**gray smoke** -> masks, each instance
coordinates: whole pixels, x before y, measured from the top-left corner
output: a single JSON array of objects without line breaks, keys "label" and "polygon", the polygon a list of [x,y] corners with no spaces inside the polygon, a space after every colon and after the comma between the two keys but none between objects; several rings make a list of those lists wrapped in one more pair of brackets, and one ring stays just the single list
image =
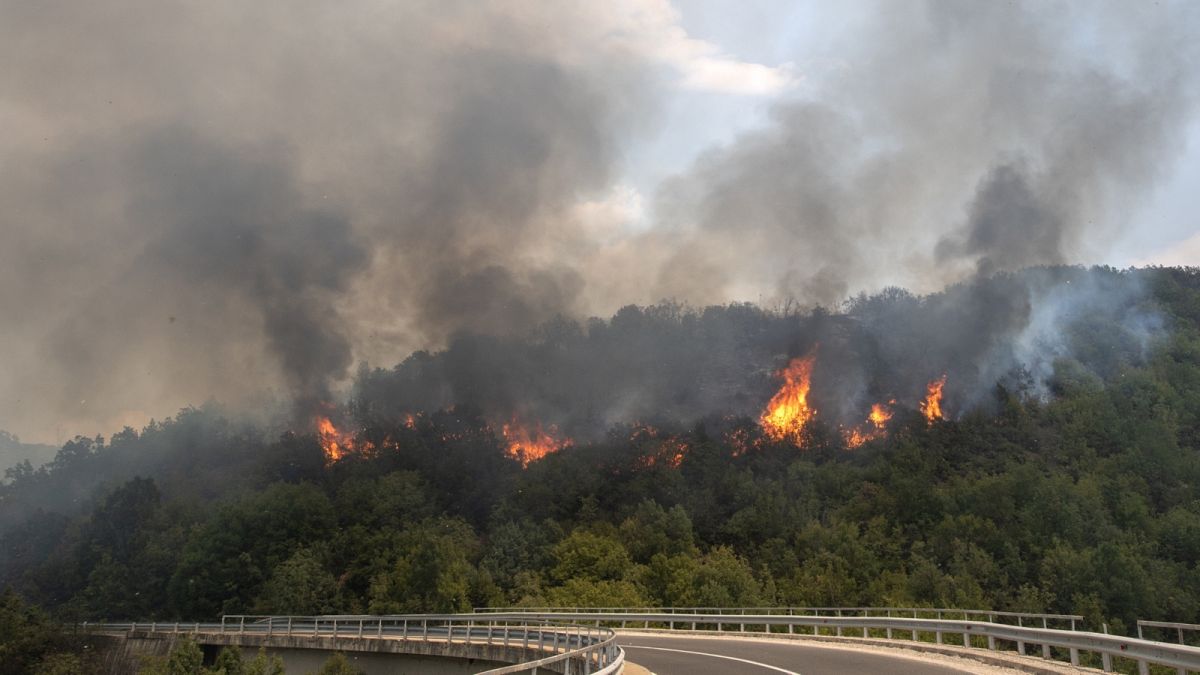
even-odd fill
[{"label": "gray smoke", "polygon": [[[775,106],[767,126],[707,152],[654,196],[653,226],[640,232],[580,216],[580,206],[604,201],[620,175],[625,148],[653,129],[664,57],[629,36],[626,24],[605,24],[606,4],[559,5],[521,0],[379,3],[208,2],[197,4],[118,0],[109,3],[13,2],[0,5],[0,203],[0,356],[0,427],[32,437],[111,429],[214,397],[234,406],[327,399],[355,361],[396,362],[412,349],[444,346],[455,333],[523,334],[555,315],[580,317],[668,297],[697,304],[738,300],[835,304],[858,290],[900,284],[925,292],[982,273],[1095,258],[1148,190],[1169,171],[1183,127],[1194,110],[1197,7],[1114,3],[1081,11],[1038,3],[870,5],[833,51],[839,67],[812,72],[807,88]],[[662,15],[663,4],[646,0],[647,15]]]},{"label": "gray smoke", "polygon": [[777,106],[768,126],[704,155],[693,169],[665,186],[659,205],[668,222],[678,224],[680,242],[669,255],[658,285],[663,296],[738,299],[750,288],[769,300],[790,299],[833,306],[855,291],[894,284],[931,292],[977,271],[986,274],[1036,265],[1094,261],[1105,254],[1115,235],[1134,226],[1138,204],[1170,169],[1195,108],[1200,17],[1196,5],[1108,3],[1078,9],[1044,3],[962,3],[937,1],[918,4],[879,3],[835,51],[845,61],[812,96]]},{"label": "gray smoke", "polygon": [[578,314],[583,276],[553,255],[531,256],[533,244],[552,251],[581,240],[568,213],[578,200],[606,190],[613,179],[618,143],[640,128],[648,106],[643,65],[634,55],[582,53],[574,44],[591,38],[587,12],[514,1],[316,4],[216,2],[190,6],[123,0],[103,7],[57,3],[6,3],[0,9],[0,108],[6,124],[0,180],[4,245],[0,247],[0,312],[9,317],[0,333],[0,426],[45,437],[117,429],[213,396],[234,406],[258,407],[326,401],[357,355],[397,359],[416,346],[437,345],[458,329],[500,333],[523,331],[556,314]]}]

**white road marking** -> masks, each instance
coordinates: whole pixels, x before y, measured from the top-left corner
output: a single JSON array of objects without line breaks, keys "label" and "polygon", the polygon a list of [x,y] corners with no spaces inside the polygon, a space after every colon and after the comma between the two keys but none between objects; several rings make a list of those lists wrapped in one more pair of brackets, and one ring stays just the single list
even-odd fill
[{"label": "white road marking", "polygon": [[800,673],[760,662],[724,655],[693,651],[667,648],[633,645],[621,645],[626,649],[644,649],[660,651],[681,653],[715,658],[729,660],[748,664],[779,672],[788,675],[800,675]]}]

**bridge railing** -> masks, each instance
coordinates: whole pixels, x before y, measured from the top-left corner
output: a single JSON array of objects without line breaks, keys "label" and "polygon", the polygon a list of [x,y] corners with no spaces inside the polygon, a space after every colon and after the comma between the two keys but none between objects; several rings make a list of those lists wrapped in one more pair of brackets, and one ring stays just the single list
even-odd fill
[{"label": "bridge railing", "polygon": [[296,616],[226,615],[218,622],[143,622],[84,624],[84,630],[128,632],[140,630],[181,634],[247,634],[267,636],[298,636],[416,641],[518,648],[526,654],[538,654],[538,658],[482,672],[493,675],[531,671],[536,673],[538,668],[560,670],[566,675],[607,675],[618,672],[624,663],[624,652],[616,643],[616,632],[606,627],[525,619],[502,619],[472,615],[429,615],[362,616],[358,615]]},{"label": "bridge railing", "polygon": [[1138,637],[1145,639],[1146,628],[1150,629],[1150,634],[1156,636],[1161,635],[1174,637],[1179,644],[1186,644],[1189,637],[1194,644],[1198,641],[1196,633],[1200,630],[1200,624],[1143,620],[1137,620]]},{"label": "bridge railing", "polygon": [[1085,618],[1081,615],[1042,613],[1029,613],[991,610],[924,607],[819,607],[813,606],[763,607],[524,607],[474,607],[473,612],[567,612],[604,614],[625,613],[674,614],[752,615],[772,615],[890,617],[901,617],[972,620],[1011,624],[1021,626],[1040,626],[1044,628],[1067,628],[1075,631]]},{"label": "bridge railing", "polygon": [[[1148,674],[1152,665],[1174,668],[1180,673],[1200,670],[1200,647],[1078,630],[1028,625],[1025,620],[1031,617],[1078,621],[1081,617],[1069,615],[1018,615],[1022,625],[970,618],[932,618],[892,614],[861,611],[854,616],[798,613],[624,612],[617,608],[538,611],[487,611],[480,607],[475,616],[509,620],[530,619],[553,621],[590,622],[597,626],[604,625],[690,631],[702,630],[751,634],[802,634],[840,636],[848,638],[885,637],[889,639],[930,642],[990,650],[1014,649],[1021,655],[1027,655],[1029,645],[1040,646],[1042,659],[1069,660],[1072,665],[1080,665],[1081,654],[1097,654],[1103,671],[1112,672],[1114,659],[1126,659],[1136,664],[1140,673]],[[1002,614],[998,612],[972,612],[973,615]],[[952,611],[961,615],[964,610],[941,610],[944,615]]]}]

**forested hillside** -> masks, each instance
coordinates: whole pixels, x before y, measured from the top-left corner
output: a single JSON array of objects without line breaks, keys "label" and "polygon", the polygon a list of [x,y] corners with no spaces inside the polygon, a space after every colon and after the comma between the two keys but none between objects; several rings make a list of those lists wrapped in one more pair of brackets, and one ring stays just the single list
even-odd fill
[{"label": "forested hillside", "polygon": [[[894,289],[829,311],[770,311],[746,305],[693,310],[672,305],[625,309],[610,320],[548,324],[517,340],[460,335],[442,352],[416,354],[391,370],[361,368],[349,403],[328,409],[337,434],[296,422],[283,432],[253,426],[214,406],[188,410],[142,429],[68,442],[46,468],[10,468],[0,489],[0,582],[61,619],[206,619],[228,612],[282,613],[459,611],[482,605],[660,606],[923,605],[1079,613],[1122,632],[1137,618],[1200,621],[1200,274],[1189,269],[1111,270],[1033,270],[920,298]],[[811,417],[794,435],[772,435],[759,417],[781,383],[780,368],[813,353]],[[1088,286],[1087,297],[1032,334],[1045,303],[1068,284]],[[945,376],[944,412],[931,416],[923,399],[938,375]],[[850,434],[875,402],[888,412],[864,439]],[[513,440],[516,422],[538,429]],[[1015,287],[1046,291],[1013,296]]]}]

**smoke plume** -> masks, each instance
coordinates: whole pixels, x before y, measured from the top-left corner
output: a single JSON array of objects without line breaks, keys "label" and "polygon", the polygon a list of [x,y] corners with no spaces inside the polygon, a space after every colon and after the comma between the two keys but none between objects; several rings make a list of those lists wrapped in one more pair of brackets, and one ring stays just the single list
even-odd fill
[{"label": "smoke plume", "polygon": [[[1032,265],[1094,261],[1119,228],[1130,227],[1139,201],[1168,173],[1195,103],[1196,7],[1115,3],[1082,11],[1043,3],[867,5],[825,60],[798,76],[793,68],[740,62],[684,32],[666,0],[559,5],[517,0],[340,4],[224,1],[190,4],[119,0],[101,5],[13,2],[0,6],[0,155],[3,244],[0,248],[0,428],[39,438],[133,425],[211,396],[235,405],[328,400],[356,361],[395,362],[414,349],[443,347],[466,334],[523,335],[555,316],[579,318],[667,298],[697,304],[750,300],[833,305],[858,292],[898,284],[926,293],[964,280]],[[654,133],[662,93],[674,87],[778,96],[765,126],[708,151],[650,195],[649,227],[632,227],[622,209],[604,206],[619,190],[627,148]],[[994,335],[1027,336],[974,356],[979,373],[1042,344],[1055,319],[1041,299],[1063,297],[1052,289],[995,299],[1013,322]],[[663,398],[630,388],[595,414],[607,418]],[[945,326],[969,345],[980,343],[962,327]]]}]

